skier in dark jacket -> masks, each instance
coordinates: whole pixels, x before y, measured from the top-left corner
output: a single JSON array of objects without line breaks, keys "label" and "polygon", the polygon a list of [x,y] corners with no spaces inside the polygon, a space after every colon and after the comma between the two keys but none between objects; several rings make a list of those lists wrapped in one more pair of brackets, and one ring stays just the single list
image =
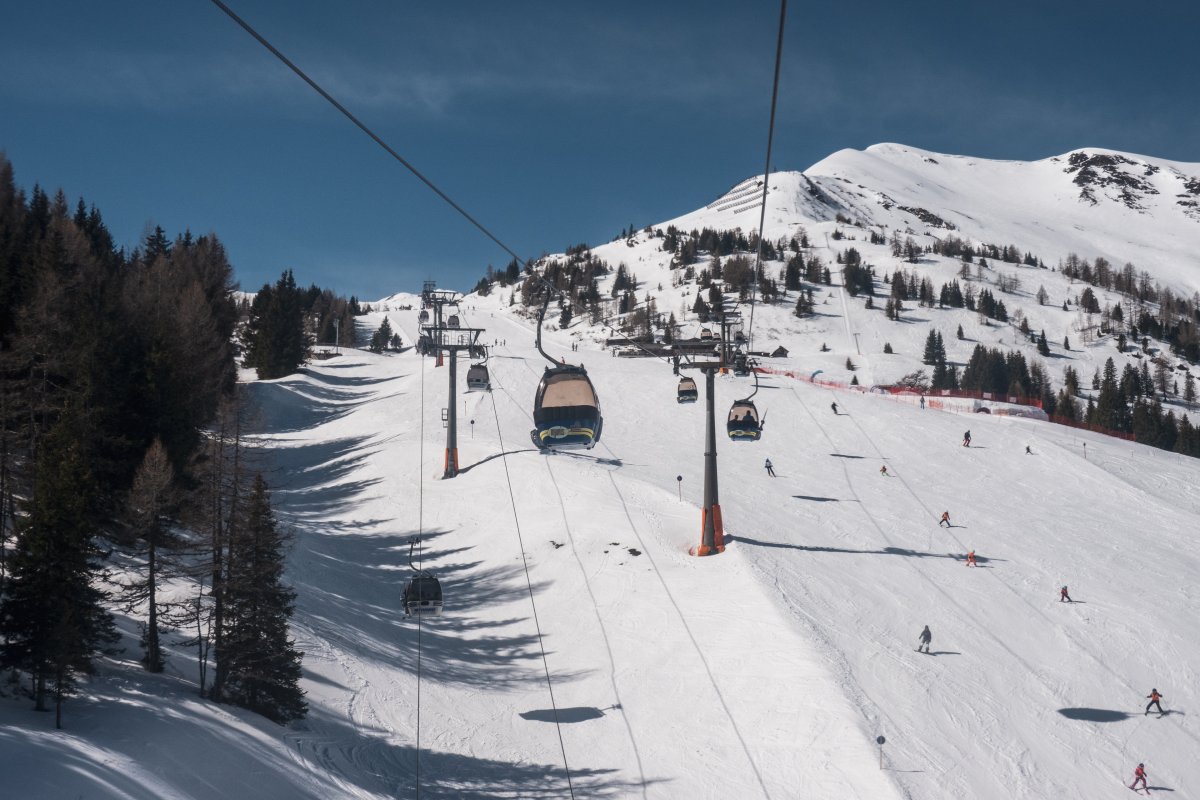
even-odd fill
[{"label": "skier in dark jacket", "polygon": [[919,637],[919,645],[917,649],[918,652],[924,652],[928,655],[932,636],[928,625],[925,625]]},{"label": "skier in dark jacket", "polygon": [[971,439],[971,434],[969,430],[964,433],[963,442],[963,447],[970,447]]},{"label": "skier in dark jacket", "polygon": [[1155,706],[1161,716],[1164,713],[1160,703],[1162,696],[1158,693],[1156,688],[1153,688],[1151,694],[1146,697],[1150,700],[1146,707],[1145,714],[1148,714],[1151,706]]},{"label": "skier in dark jacket", "polygon": [[837,415],[839,414],[838,409],[836,402],[832,402],[831,404],[831,408],[834,414]]},{"label": "skier in dark jacket", "polygon": [[771,477],[776,477],[773,467],[773,465],[770,459],[765,459],[765,467],[767,474]]}]

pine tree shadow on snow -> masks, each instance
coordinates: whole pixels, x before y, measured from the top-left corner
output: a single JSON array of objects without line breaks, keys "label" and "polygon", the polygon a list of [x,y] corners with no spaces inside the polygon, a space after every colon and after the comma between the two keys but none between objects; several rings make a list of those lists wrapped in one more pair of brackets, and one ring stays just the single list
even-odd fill
[{"label": "pine tree shadow on snow", "polygon": [[[353,531],[307,532],[298,538],[288,576],[297,591],[297,624],[310,626],[314,635],[365,659],[416,674],[419,636],[423,680],[499,689],[532,685],[544,680],[537,637],[528,618],[528,590],[523,569],[517,564],[487,568],[480,562],[449,560],[471,549],[444,550],[436,546],[436,539],[447,532],[425,532],[421,568],[432,571],[441,585],[445,602],[441,616],[405,617],[402,599],[403,585],[413,573],[409,565],[409,540],[414,533],[372,534]],[[519,614],[489,620],[475,611],[510,605]],[[555,680],[574,680],[584,673],[556,670]],[[542,582],[533,584],[535,596],[549,584]]]}]

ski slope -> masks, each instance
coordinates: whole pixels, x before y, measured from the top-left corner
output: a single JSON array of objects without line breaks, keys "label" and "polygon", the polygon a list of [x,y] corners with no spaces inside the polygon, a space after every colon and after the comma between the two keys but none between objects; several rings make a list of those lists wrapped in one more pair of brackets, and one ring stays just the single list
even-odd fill
[{"label": "ski slope", "polygon": [[[236,709],[209,706],[195,698],[191,654],[177,647],[165,677],[142,674],[133,649],[101,670],[95,698],[69,703],[64,733],[11,697],[3,705],[0,757],[10,788],[22,797],[429,797],[787,798],[1088,798],[1122,796],[1136,762],[1145,761],[1153,786],[1184,798],[1200,778],[1195,720],[1197,559],[1189,544],[1200,515],[1194,461],[1112,439],[1025,420],[924,411],[871,396],[835,393],[782,378],[765,379],[756,400],[768,419],[759,444],[719,442],[721,501],[730,541],[725,554],[699,560],[685,554],[698,541],[703,439],[703,405],[678,406],[669,367],[650,359],[617,359],[549,333],[548,350],[586,363],[605,411],[604,441],[590,454],[543,456],[529,447],[530,403],[542,365],[528,323],[482,298],[463,320],[507,341],[490,359],[494,392],[465,394],[459,478],[441,481],[446,370],[411,353],[379,356],[353,350],[280,381],[252,383],[280,516],[296,533],[288,575],[300,595],[295,623],[311,710],[305,723],[285,730]],[[447,613],[418,626],[398,609],[411,535],[424,532],[423,563],[444,581]],[[747,393],[748,380],[719,378],[718,408]],[[1165,694],[1166,717],[1140,713],[1152,685]],[[388,312],[407,342],[417,331],[415,312]],[[933,655],[913,652],[924,624],[933,630]],[[938,528],[940,511],[949,509],[955,528]],[[966,550],[975,549],[981,567],[964,568]],[[1064,582],[1078,603],[1056,602]],[[886,735],[882,771],[874,738]],[[779,476],[771,480],[761,466],[768,456]],[[968,426],[975,444],[959,446]]]}]

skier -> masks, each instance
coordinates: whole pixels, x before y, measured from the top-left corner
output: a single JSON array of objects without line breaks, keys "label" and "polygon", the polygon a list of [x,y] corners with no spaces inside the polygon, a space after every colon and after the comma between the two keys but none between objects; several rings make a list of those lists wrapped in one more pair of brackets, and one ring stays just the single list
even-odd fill
[{"label": "skier", "polygon": [[916,652],[922,652],[922,647],[924,653],[928,654],[932,636],[928,625],[925,625],[919,637],[919,645]]},{"label": "skier", "polygon": [[775,473],[773,469],[773,465],[769,458],[765,460],[765,465],[764,465],[768,475],[771,477],[776,477]]},{"label": "skier", "polygon": [[966,560],[966,566],[971,567],[975,567],[977,566],[975,554],[973,550],[968,552]]},{"label": "skier", "polygon": [[1033,454],[1029,445],[1025,445],[1025,454]]},{"label": "skier", "polygon": [[1148,714],[1151,706],[1156,706],[1160,716],[1164,713],[1160,703],[1162,696],[1158,693],[1156,687],[1149,696],[1146,697],[1151,701],[1147,704],[1144,716]]},{"label": "skier", "polygon": [[839,414],[838,409],[836,402],[832,402],[831,404],[831,408],[834,414],[837,415]]},{"label": "skier", "polygon": [[1060,590],[1060,602],[1074,602],[1069,595],[1067,586],[1063,585]]},{"label": "skier", "polygon": [[939,522],[939,526],[944,524],[947,528],[952,527],[950,520],[949,511],[944,511]]},{"label": "skier", "polygon": [[1135,770],[1135,775],[1133,783],[1128,788],[1135,790],[1139,781],[1141,782],[1141,786],[1149,795],[1149,790],[1147,785],[1145,768],[1143,763],[1139,763]]},{"label": "skier", "polygon": [[969,430],[964,433],[963,442],[963,447],[970,447],[971,439],[971,434]]},{"label": "skier", "polygon": [[887,477],[889,476],[888,470],[886,465],[881,465],[879,472],[882,476]]},{"label": "skier", "polygon": [[926,404],[925,401],[925,397],[926,396],[922,395],[919,400],[919,405],[921,409],[924,409]]}]

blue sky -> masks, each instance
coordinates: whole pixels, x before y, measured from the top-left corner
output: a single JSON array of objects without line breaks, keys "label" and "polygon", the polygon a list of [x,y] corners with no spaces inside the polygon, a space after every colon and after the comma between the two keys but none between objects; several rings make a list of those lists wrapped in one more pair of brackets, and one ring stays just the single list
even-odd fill
[{"label": "blue sky", "polygon": [[[692,210],[763,167],[777,8],[775,2],[410,2],[231,0],[231,6],[516,251],[527,256],[610,240],[627,224],[642,226]],[[207,0],[9,3],[0,26],[0,142],[25,188],[36,182],[97,204],[120,244],[135,245],[149,225],[216,233],[226,243],[243,288],[254,289],[292,267],[298,279],[370,300],[433,278],[446,287],[469,289],[490,263],[501,267],[509,258],[337,113]],[[894,141],[943,152],[1034,160],[1089,145],[1200,163],[1196,4],[1180,2],[1062,4],[1041,2],[860,2],[794,3],[789,7],[774,168],[803,169],[837,149]]]}]

